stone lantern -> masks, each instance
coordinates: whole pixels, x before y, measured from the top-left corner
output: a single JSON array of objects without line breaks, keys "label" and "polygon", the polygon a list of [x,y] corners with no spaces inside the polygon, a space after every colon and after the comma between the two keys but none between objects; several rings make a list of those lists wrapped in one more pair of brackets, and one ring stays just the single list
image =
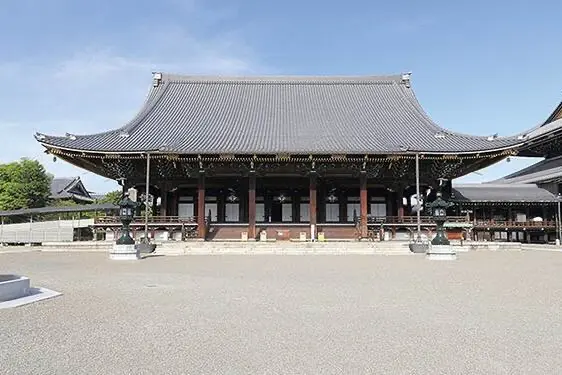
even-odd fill
[{"label": "stone lantern", "polygon": [[135,211],[138,205],[138,204],[130,199],[127,192],[119,203],[119,218],[122,222],[121,235],[117,240],[110,252],[110,259],[123,260],[133,260],[140,259],[140,251],[130,234],[130,224],[133,220]]},{"label": "stone lantern", "polygon": [[116,244],[121,245],[126,245],[135,244],[134,240],[130,234],[130,224],[134,218],[134,214],[138,204],[130,199],[128,193],[126,193],[123,199],[119,203],[120,208],[119,211],[119,217],[122,223],[121,236],[117,239]]},{"label": "stone lantern", "polygon": [[431,244],[427,252],[427,257],[430,259],[436,259],[449,260],[456,259],[456,253],[449,241],[445,233],[444,225],[447,220],[447,209],[454,205],[454,203],[446,201],[442,196],[442,192],[438,190],[435,200],[426,206],[431,210],[432,217],[436,224],[436,236],[432,239]]}]

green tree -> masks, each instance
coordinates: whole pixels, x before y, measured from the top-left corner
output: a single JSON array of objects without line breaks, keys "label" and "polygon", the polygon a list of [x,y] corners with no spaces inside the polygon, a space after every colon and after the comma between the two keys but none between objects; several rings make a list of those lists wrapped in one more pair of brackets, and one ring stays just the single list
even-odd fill
[{"label": "green tree", "polygon": [[112,191],[107,193],[102,197],[95,201],[99,204],[109,203],[118,204],[119,202],[122,198],[122,191],[118,190],[114,191]]},{"label": "green tree", "polygon": [[47,174],[42,164],[35,160],[31,160],[23,158],[19,161],[5,164],[0,164],[0,210],[12,210],[28,208],[44,207],[48,201],[50,193],[51,176]]}]

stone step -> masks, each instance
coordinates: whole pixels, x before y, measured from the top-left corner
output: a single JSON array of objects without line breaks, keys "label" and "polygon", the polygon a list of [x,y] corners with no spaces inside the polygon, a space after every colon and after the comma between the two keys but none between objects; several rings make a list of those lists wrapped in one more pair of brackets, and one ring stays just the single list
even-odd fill
[{"label": "stone step", "polygon": [[222,243],[212,242],[206,242],[204,243],[166,243],[158,246],[155,253],[160,255],[209,254],[382,254],[393,255],[391,254],[404,255],[411,254],[408,247],[407,243],[396,243],[389,246],[385,246],[381,244],[367,243],[259,243],[238,243],[237,246],[229,245],[224,247]]}]

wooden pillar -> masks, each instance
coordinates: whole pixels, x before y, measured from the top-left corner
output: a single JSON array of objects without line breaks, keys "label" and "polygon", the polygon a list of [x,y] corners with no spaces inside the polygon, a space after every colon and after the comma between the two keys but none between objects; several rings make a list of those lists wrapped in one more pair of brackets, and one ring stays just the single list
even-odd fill
[{"label": "wooden pillar", "polygon": [[198,180],[197,201],[197,216],[198,232],[198,236],[200,239],[204,239],[206,234],[205,221],[205,176],[204,172],[200,172]]},{"label": "wooden pillar", "polygon": [[[311,232],[310,234],[312,238],[316,239],[317,213],[317,175],[315,171],[310,172],[309,198],[310,196],[309,208],[310,212],[309,213],[310,218]],[[314,224],[314,230],[313,226]]]},{"label": "wooden pillar", "polygon": [[298,192],[293,191],[292,196],[292,223],[296,223],[299,222],[299,213],[300,197],[300,193]]},{"label": "wooden pillar", "polygon": [[386,210],[386,216],[394,216],[394,206],[395,204],[392,191],[388,188],[386,188],[385,198]]},{"label": "wooden pillar", "polygon": [[249,175],[248,205],[248,239],[252,240],[256,238],[256,176],[254,171],[251,171]]},{"label": "wooden pillar", "polygon": [[217,196],[217,221],[218,223],[222,223],[226,222],[226,192],[222,189]]},{"label": "wooden pillar", "polygon": [[168,213],[169,211],[169,216],[178,216],[179,214],[178,208],[179,198],[179,189],[177,189],[171,193],[171,204],[168,204],[167,209]]},{"label": "wooden pillar", "polygon": [[319,185],[321,186],[317,186],[317,197],[319,194],[320,198],[319,202],[317,198],[317,222],[324,223],[326,222],[326,205],[325,201],[326,191],[324,184]]},{"label": "wooden pillar", "polygon": [[397,212],[397,216],[400,218],[404,217],[404,209],[403,200],[404,190],[402,187],[398,187],[396,191],[396,196]]},{"label": "wooden pillar", "polygon": [[366,172],[361,172],[360,177],[360,228],[361,238],[367,238],[367,212],[368,214],[367,179]]},{"label": "wooden pillar", "polygon": [[347,197],[343,190],[340,189],[339,196],[339,222],[344,224],[347,220],[347,214],[346,210],[347,204]]},{"label": "wooden pillar", "polygon": [[264,188],[264,222],[266,223],[270,223],[271,221],[272,211],[273,195],[272,195],[270,190],[266,188]]}]

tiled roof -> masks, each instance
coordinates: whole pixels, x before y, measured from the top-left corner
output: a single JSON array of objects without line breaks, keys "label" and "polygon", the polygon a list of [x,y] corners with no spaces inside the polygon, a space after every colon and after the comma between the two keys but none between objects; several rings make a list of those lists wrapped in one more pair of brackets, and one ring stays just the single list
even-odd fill
[{"label": "tiled roof", "polygon": [[58,199],[75,198],[79,200],[88,201],[93,201],[93,199],[87,191],[84,186],[79,176],[74,178],[54,178],[51,183],[51,190],[50,199]]},{"label": "tiled roof", "polygon": [[127,152],[164,151],[170,153],[204,154],[225,153],[249,154],[260,153],[308,153],[312,154],[341,153],[354,154],[399,153],[405,150],[440,153],[492,151],[511,147],[523,141],[514,137],[486,137],[461,134],[445,130],[434,123],[420,106],[410,85],[409,75],[346,77],[225,77],[183,76],[163,74],[161,80],[151,91],[145,104],[135,118],[122,128],[108,132],[84,136],[74,135],[55,137],[37,134],[36,138],[45,145],[74,150],[100,152]]},{"label": "tiled roof", "polygon": [[554,181],[562,179],[562,156],[560,156],[543,160],[528,167],[516,172],[497,180],[490,182],[497,184],[513,184],[534,183]]},{"label": "tiled roof", "polygon": [[50,187],[51,191],[50,197],[55,199],[60,198],[67,198],[72,196],[66,192],[66,188],[70,186],[77,178],[54,178],[51,183]]},{"label": "tiled roof", "polygon": [[515,184],[511,185],[499,184],[454,184],[453,187],[454,200],[461,202],[541,202],[554,202],[557,200],[556,196],[547,190],[539,187],[533,184]]}]

